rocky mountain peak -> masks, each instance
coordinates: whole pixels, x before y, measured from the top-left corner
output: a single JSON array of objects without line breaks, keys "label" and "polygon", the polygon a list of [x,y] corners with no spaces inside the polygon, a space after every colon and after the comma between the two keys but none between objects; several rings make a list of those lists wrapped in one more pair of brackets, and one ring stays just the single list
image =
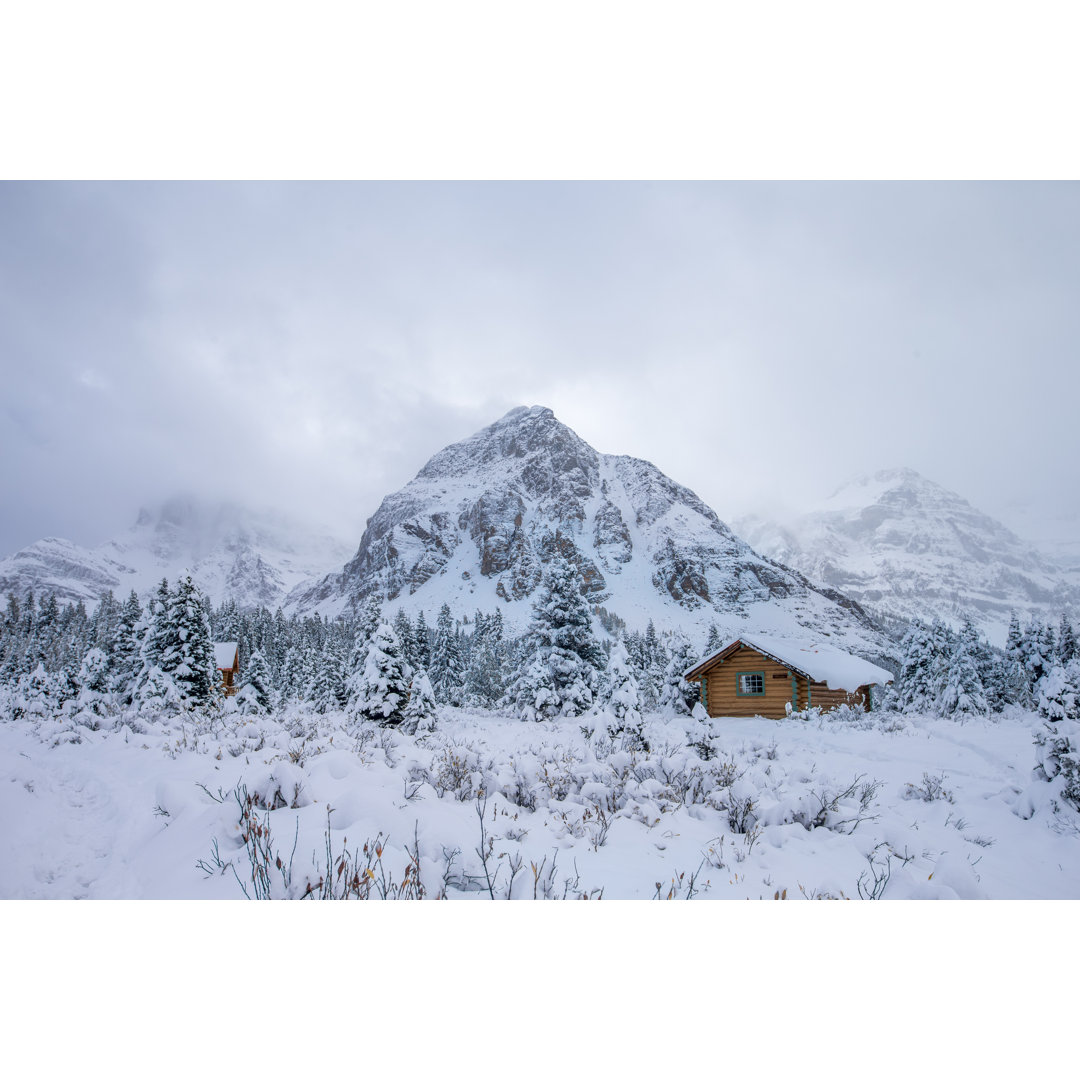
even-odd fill
[{"label": "rocky mountain peak", "polygon": [[745,619],[751,610],[786,627],[831,625],[868,631],[869,621],[856,607],[841,608],[830,595],[812,590],[804,578],[755,554],[692,492],[671,480],[650,463],[630,457],[600,454],[545,406],[518,407],[477,433],[436,453],[407,486],[387,496],[369,521],[354,558],[338,573],[290,593],[289,606],[299,611],[353,611],[368,596],[431,615],[446,601],[459,616],[504,605],[508,621],[525,622],[545,565],[557,551],[575,565],[589,601],[615,612],[631,625],[724,622]]},{"label": "rocky mountain peak", "polygon": [[843,485],[815,511],[780,525],[754,518],[743,519],[737,526],[755,548],[852,597],[883,618],[901,621],[939,617],[955,623],[968,616],[994,640],[1001,641],[1012,609],[1053,618],[1076,603],[1076,589],[1063,582],[1059,571],[1033,547],[998,521],[975,508],[960,495],[908,468],[894,468],[859,477]]}]

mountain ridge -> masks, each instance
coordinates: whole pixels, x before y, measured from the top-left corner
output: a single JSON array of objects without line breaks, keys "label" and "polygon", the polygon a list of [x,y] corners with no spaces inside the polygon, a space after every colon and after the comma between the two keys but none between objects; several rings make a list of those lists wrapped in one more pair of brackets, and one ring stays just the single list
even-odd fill
[{"label": "mountain ridge", "polygon": [[967,617],[1000,645],[1011,612],[1054,618],[1077,603],[1077,589],[1068,582],[1063,568],[997,520],[979,510],[961,496],[906,466],[857,476],[835,490],[817,509],[783,523],[752,515],[741,518],[735,524],[755,547],[817,581],[843,592],[886,621],[939,618],[955,623]]},{"label": "mountain ridge", "polygon": [[173,581],[187,573],[217,601],[234,600],[242,606],[277,606],[298,582],[312,577],[346,556],[349,547],[319,530],[313,530],[276,511],[254,511],[232,503],[208,502],[187,495],[170,498],[154,511],[141,507],[134,524],[119,536],[90,549],[61,538],[44,538],[0,560],[0,594],[53,591],[62,602],[95,602],[108,590],[121,597],[133,589],[142,595],[150,591],[164,576]]},{"label": "mountain ridge", "polygon": [[659,625],[704,628],[711,621],[732,632],[752,618],[775,630],[809,630],[881,642],[876,626],[857,604],[754,552],[696,494],[641,458],[599,453],[543,406],[519,406],[480,431],[437,452],[403,488],[386,496],[367,524],[355,555],[341,569],[291,591],[286,610],[332,614],[355,611],[368,596],[377,596],[392,609],[424,610],[429,616],[445,602],[459,615],[500,606],[511,623],[525,623],[546,562],[557,549],[577,567],[586,598],[642,630],[650,617]]}]

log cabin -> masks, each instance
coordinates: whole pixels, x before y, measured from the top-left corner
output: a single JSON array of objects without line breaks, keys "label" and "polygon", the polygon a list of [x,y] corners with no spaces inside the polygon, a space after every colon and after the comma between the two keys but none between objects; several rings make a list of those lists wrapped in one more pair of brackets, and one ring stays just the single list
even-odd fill
[{"label": "log cabin", "polygon": [[789,712],[814,707],[829,710],[841,704],[849,704],[867,710],[873,708],[872,687],[885,685],[893,680],[891,672],[829,644],[797,641],[762,635],[735,639],[685,673],[686,681],[699,683],[699,699],[711,717],[740,717],[759,716],[779,720]]},{"label": "log cabin", "polygon": [[239,673],[238,642],[214,643],[215,663],[222,680],[220,685],[226,696],[232,696],[238,692],[239,686],[235,684],[235,676]]}]

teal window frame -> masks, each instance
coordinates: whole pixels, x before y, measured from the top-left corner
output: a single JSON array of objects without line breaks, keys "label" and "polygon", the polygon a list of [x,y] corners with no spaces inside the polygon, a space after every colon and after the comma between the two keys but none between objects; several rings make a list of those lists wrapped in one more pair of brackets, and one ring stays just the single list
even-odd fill
[{"label": "teal window frame", "polygon": [[[762,669],[761,671],[744,671],[736,673],[736,697],[748,696],[761,697],[765,696],[765,673]],[[740,689],[743,677],[758,675],[761,679],[761,690],[744,692]]]}]

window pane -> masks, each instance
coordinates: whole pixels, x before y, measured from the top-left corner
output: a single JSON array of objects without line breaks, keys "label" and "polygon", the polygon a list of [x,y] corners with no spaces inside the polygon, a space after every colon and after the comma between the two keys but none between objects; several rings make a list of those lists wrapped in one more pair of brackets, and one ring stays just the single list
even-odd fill
[{"label": "window pane", "polygon": [[751,694],[764,694],[764,677],[762,673],[746,673],[739,676],[739,692],[744,695]]}]

